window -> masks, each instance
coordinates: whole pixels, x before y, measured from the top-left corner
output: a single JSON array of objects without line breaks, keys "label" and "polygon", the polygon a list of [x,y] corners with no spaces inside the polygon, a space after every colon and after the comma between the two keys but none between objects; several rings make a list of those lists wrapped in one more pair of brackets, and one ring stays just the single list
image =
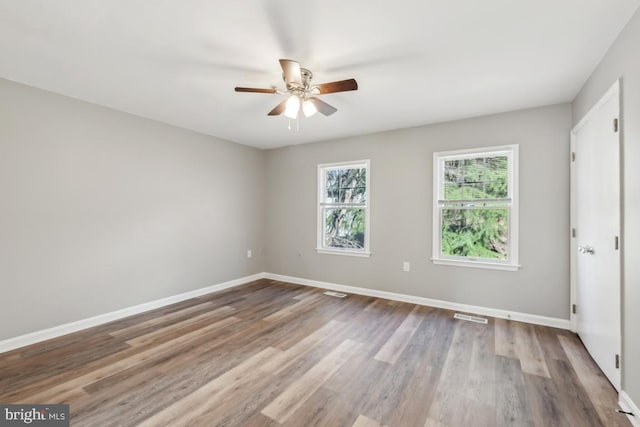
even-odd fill
[{"label": "window", "polygon": [[489,148],[434,153],[433,259],[433,263],[512,270],[518,269],[518,145],[509,145]]},{"label": "window", "polygon": [[350,162],[318,165],[318,209],[317,252],[328,253],[361,256],[369,256],[369,160]]}]

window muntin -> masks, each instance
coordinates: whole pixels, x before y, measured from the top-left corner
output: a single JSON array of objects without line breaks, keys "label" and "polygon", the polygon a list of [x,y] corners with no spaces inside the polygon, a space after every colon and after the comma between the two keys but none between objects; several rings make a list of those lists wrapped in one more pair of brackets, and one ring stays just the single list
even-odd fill
[{"label": "window muntin", "polygon": [[487,266],[502,266],[517,267],[517,145],[471,150],[434,153],[435,188],[434,195],[434,238],[433,261],[441,263]]},{"label": "window muntin", "polygon": [[369,225],[369,160],[356,162],[325,164],[318,166],[318,251],[354,255],[369,256],[369,241],[368,237]]}]

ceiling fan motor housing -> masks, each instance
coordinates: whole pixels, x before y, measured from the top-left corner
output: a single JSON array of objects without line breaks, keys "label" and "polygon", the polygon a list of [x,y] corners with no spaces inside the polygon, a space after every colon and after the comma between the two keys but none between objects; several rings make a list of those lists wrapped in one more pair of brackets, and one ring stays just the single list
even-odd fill
[{"label": "ceiling fan motor housing", "polygon": [[288,90],[294,92],[302,92],[297,95],[301,96],[306,92],[310,92],[310,83],[313,77],[313,73],[309,70],[305,68],[300,68],[301,82],[302,80],[302,86],[299,86],[297,82],[291,82],[287,81],[286,75],[283,73],[282,77],[286,85]]}]

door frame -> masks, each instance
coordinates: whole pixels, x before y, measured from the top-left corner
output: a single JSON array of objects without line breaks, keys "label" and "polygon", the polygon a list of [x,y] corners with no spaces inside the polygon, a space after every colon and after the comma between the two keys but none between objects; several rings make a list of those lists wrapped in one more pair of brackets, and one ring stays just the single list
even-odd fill
[{"label": "door frame", "polygon": [[[577,316],[573,312],[573,306],[576,302],[577,290],[576,272],[577,264],[577,240],[573,236],[576,220],[576,209],[575,190],[576,180],[575,164],[572,157],[576,146],[576,135],[582,128],[602,106],[614,96],[618,96],[618,155],[620,195],[618,202],[619,206],[619,263],[618,267],[620,272],[618,286],[620,287],[619,312],[620,316],[618,320],[620,335],[620,349],[618,349],[621,360],[623,343],[622,324],[623,308],[622,304],[623,292],[623,261],[624,251],[623,206],[623,169],[622,154],[623,150],[622,143],[623,139],[621,87],[621,82],[618,78],[602,97],[595,103],[570,132],[570,228],[569,232],[570,246],[570,326],[572,331],[577,333]],[[620,362],[620,378],[623,378],[624,359]]]}]

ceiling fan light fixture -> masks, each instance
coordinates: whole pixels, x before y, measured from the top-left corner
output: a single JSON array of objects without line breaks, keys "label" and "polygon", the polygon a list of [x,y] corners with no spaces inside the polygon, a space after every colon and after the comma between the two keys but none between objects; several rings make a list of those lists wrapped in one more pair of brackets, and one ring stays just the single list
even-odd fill
[{"label": "ceiling fan light fixture", "polygon": [[308,99],[303,102],[302,106],[303,112],[305,117],[310,117],[317,113],[317,109],[315,105],[311,100]]},{"label": "ceiling fan light fixture", "polygon": [[285,110],[284,115],[289,118],[293,119],[297,118],[300,107],[300,98],[296,95],[292,95],[287,101]]},{"label": "ceiling fan light fixture", "polygon": [[281,100],[272,110],[268,112],[268,116],[277,116],[282,114],[290,119],[297,120],[301,113],[306,117],[311,117],[318,112],[325,116],[330,116],[338,110],[315,96],[318,95],[357,90],[358,85],[355,79],[350,79],[330,82],[312,86],[311,82],[313,75],[311,71],[301,67],[297,61],[286,59],[279,59],[286,88],[283,92],[275,87],[268,88],[235,87],[235,92],[249,92],[288,95],[288,98]]}]

